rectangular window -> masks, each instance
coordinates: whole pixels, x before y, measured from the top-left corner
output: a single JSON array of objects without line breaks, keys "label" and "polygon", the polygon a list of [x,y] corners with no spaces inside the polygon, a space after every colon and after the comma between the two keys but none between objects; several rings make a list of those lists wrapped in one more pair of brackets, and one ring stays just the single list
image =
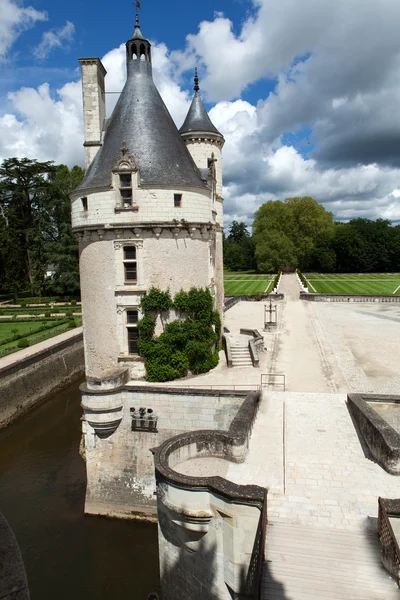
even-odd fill
[{"label": "rectangular window", "polygon": [[119,176],[120,182],[120,189],[121,201],[123,208],[130,208],[133,202],[132,189],[132,185],[131,174],[123,174]]},{"label": "rectangular window", "polygon": [[87,197],[83,197],[82,199],[81,197],[82,206],[82,210],[86,212],[88,211],[88,201]]},{"label": "rectangular window", "polygon": [[123,188],[131,188],[131,175],[129,174],[122,174],[124,175],[120,175],[120,187]]},{"label": "rectangular window", "polygon": [[124,276],[126,284],[137,284],[137,273],[136,250],[136,246],[125,246],[124,249],[124,262],[123,260],[124,268]]},{"label": "rectangular window", "polygon": [[134,246],[124,247],[124,259],[127,260],[136,260],[136,247]]},{"label": "rectangular window", "polygon": [[182,203],[182,194],[174,194],[174,207],[181,207]]},{"label": "rectangular window", "polygon": [[138,331],[137,327],[138,319],[138,310],[128,310],[126,314],[127,314],[127,332],[128,348],[128,352],[130,355],[134,354],[138,354]]}]

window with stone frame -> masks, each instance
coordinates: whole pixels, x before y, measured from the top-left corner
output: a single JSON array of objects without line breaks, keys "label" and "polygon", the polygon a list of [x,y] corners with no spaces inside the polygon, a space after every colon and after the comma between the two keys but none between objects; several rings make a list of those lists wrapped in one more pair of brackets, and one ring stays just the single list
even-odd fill
[{"label": "window with stone frame", "polygon": [[126,323],[127,335],[128,355],[135,355],[139,354],[138,345],[138,310],[128,309],[126,312]]},{"label": "window with stone frame", "polygon": [[182,194],[174,194],[174,207],[181,207],[182,205]]},{"label": "window with stone frame", "polygon": [[125,284],[137,284],[137,261],[136,246],[124,246],[123,251],[124,278]]},{"label": "window with stone frame", "polygon": [[123,208],[130,208],[133,203],[132,174],[130,173],[119,174],[119,186],[121,198],[121,204]]}]

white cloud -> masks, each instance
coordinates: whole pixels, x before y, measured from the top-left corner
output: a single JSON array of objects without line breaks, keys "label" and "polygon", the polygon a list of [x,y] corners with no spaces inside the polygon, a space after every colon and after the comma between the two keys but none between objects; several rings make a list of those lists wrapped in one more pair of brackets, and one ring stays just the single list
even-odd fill
[{"label": "white cloud", "polygon": [[4,60],[9,50],[21,33],[33,27],[37,21],[47,21],[47,15],[45,12],[36,10],[30,6],[26,7],[21,7],[18,2],[11,0],[0,0],[0,60]]},{"label": "white cloud", "polygon": [[66,23],[63,27],[57,29],[53,29],[42,34],[42,38],[38,46],[34,50],[34,55],[39,59],[44,59],[48,57],[51,51],[55,48],[59,48],[73,40],[75,32],[75,27],[73,23],[67,20]]}]

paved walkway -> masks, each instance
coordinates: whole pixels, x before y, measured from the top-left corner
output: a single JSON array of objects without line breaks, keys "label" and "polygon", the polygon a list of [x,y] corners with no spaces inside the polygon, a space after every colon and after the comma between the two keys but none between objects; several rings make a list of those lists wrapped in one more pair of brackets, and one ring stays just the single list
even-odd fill
[{"label": "paved walkway", "polygon": [[399,589],[380,563],[380,554],[376,536],[368,532],[356,533],[336,530],[328,535],[325,530],[308,526],[290,525],[278,522],[268,524],[267,537],[267,562],[264,570],[263,591],[263,599],[273,600],[399,600]]},{"label": "paved walkway", "polygon": [[[400,360],[400,312],[398,307],[351,305],[315,304],[299,300],[299,288],[295,276],[284,275],[279,289],[285,294],[285,301],[278,305],[278,330],[274,333],[265,333],[264,338],[268,351],[263,357],[262,372],[285,372],[287,380],[287,392],[264,391],[245,464],[234,464],[218,459],[197,459],[177,466],[182,473],[219,475],[241,484],[256,484],[269,488],[268,505],[267,557],[263,596],[268,599],[293,600],[392,600],[400,598],[399,588],[381,565],[379,544],[376,534],[378,496],[400,497],[400,478],[386,473],[373,459],[358,436],[347,408],[347,391],[400,391],[398,368]],[[233,333],[242,327],[262,329],[264,304],[240,302],[227,313],[226,324]],[[253,382],[252,370],[242,370],[230,376],[234,382]]]}]

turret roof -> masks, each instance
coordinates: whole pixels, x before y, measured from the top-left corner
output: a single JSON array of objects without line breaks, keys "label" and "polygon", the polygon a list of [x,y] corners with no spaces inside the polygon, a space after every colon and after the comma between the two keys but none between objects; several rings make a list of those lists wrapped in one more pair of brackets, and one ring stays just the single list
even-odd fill
[{"label": "turret roof", "polygon": [[[203,188],[205,184],[197,167],[189,152],[152,79],[152,68],[150,62],[136,59],[128,61],[128,78],[111,117],[108,121],[103,144],[94,159],[78,189],[79,191],[110,186],[111,173],[115,159],[120,155],[120,149],[124,140],[130,152],[134,157],[140,173],[140,184],[145,185],[159,185],[173,187]],[[141,35],[140,29],[135,28],[135,33]]]},{"label": "turret roof", "polygon": [[201,132],[217,134],[217,135],[222,136],[222,135],[212,123],[199,94],[199,82],[196,68],[195,79],[195,84],[194,88],[195,92],[192,102],[185,120],[179,131],[180,133]]}]

